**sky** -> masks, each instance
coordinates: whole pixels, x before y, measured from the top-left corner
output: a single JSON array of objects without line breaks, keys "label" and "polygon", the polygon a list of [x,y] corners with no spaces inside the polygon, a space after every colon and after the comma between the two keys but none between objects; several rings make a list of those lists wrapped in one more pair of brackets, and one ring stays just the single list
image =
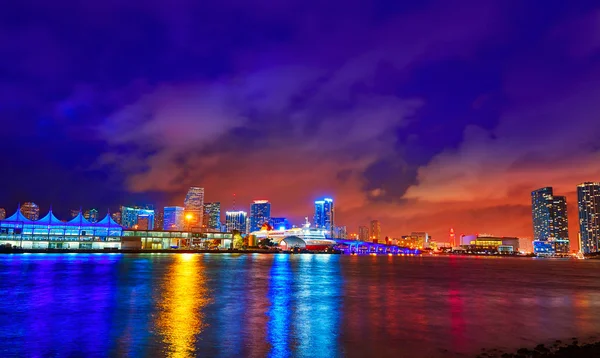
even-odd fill
[{"label": "sky", "polygon": [[181,205],[188,186],[205,187],[206,201],[221,201],[223,212],[234,207],[247,210],[253,198],[272,201],[272,215],[288,217],[296,224],[313,215],[313,201],[326,195],[335,199],[337,225],[347,225],[350,233],[374,219],[381,221],[383,235],[395,237],[415,231],[428,231],[435,240],[446,241],[449,231],[532,237],[530,191],[552,185],[557,195],[567,195],[571,239],[578,237],[575,185],[585,181],[600,181],[600,4],[596,1],[351,1],[131,1],[22,1],[5,4],[0,16],[0,149],[1,153],[0,204],[10,214],[19,202],[33,201],[64,216],[78,207],[115,211],[121,204]]}]

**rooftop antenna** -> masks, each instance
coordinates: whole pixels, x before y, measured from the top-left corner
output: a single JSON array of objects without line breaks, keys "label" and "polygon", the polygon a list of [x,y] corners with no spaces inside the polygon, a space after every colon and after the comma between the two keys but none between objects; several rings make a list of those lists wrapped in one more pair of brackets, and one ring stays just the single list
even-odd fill
[{"label": "rooftop antenna", "polygon": [[233,194],[233,211],[235,211],[236,198],[236,194],[234,192]]}]

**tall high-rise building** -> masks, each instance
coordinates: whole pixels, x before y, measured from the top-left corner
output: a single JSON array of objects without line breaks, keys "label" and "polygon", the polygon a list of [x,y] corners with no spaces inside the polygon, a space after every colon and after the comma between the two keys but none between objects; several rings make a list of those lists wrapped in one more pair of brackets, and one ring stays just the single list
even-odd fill
[{"label": "tall high-rise building", "polygon": [[259,231],[264,223],[269,223],[271,216],[271,203],[267,200],[256,200],[251,204],[250,213],[250,217],[249,232]]},{"label": "tall high-rise building", "polygon": [[325,199],[315,201],[315,206],[314,223],[316,227],[324,229],[328,231],[330,236],[333,236],[334,224],[335,226],[334,217],[334,213],[335,213],[333,200],[330,198],[323,198]]},{"label": "tall high-rise building", "polygon": [[148,228],[154,228],[154,219],[155,213],[151,206],[147,206],[141,207],[137,206],[131,207],[121,206],[121,225],[126,228],[133,228],[137,226],[139,229],[139,225],[138,221],[139,217],[143,217],[148,216]]},{"label": "tall high-rise building", "polygon": [[210,229],[219,229],[220,223],[220,215],[221,207],[220,202],[214,202],[210,203],[205,203],[204,206],[203,227]]},{"label": "tall high-rise building", "polygon": [[369,234],[370,238],[370,242],[377,243],[383,243],[381,237],[381,228],[379,220],[372,220],[370,223],[370,232]]},{"label": "tall high-rise building", "polygon": [[164,207],[164,223],[163,228],[164,230],[181,231],[185,230],[185,209],[182,207],[174,206],[169,207]]},{"label": "tall high-rise building", "polygon": [[347,227],[345,226],[339,226],[334,228],[334,236],[332,237],[339,239],[347,239],[348,235],[347,234]]},{"label": "tall high-rise building", "polygon": [[4,220],[6,217],[6,210],[4,208],[0,208],[0,220]]},{"label": "tall high-rise building", "polygon": [[121,212],[119,211],[115,212],[114,211],[111,215],[112,219],[118,224],[121,225],[122,219]]},{"label": "tall high-rise building", "polygon": [[270,220],[269,225],[275,230],[286,230],[291,228],[291,226],[287,218],[281,217],[272,217]]},{"label": "tall high-rise building", "polygon": [[578,185],[577,190],[579,218],[581,251],[584,253],[593,253],[598,252],[600,237],[600,183],[596,182],[587,182],[582,184]]},{"label": "tall high-rise building", "polygon": [[226,227],[228,232],[233,232],[231,231],[236,230],[243,234],[247,233],[246,227],[247,225],[246,220],[247,222],[247,213],[243,211],[226,211]]},{"label": "tall high-rise building", "polygon": [[89,209],[91,210],[86,210],[84,213],[84,218],[92,223],[94,223],[98,222],[99,218],[99,214],[97,209]]},{"label": "tall high-rise building", "polygon": [[534,235],[534,241],[547,241],[548,239],[569,240],[568,233],[567,205],[565,196],[554,196],[552,187],[545,187],[532,192],[532,212]]},{"label": "tall high-rise building", "polygon": [[365,226],[359,226],[358,235],[358,240],[361,241],[365,242],[369,242],[372,240],[369,240],[369,227]]},{"label": "tall high-rise building", "polygon": [[164,210],[162,209],[156,209],[155,212],[154,226],[153,229],[159,231],[164,229]]},{"label": "tall high-rise building", "polygon": [[184,206],[186,217],[187,223],[190,228],[194,228],[201,227],[203,222],[204,204],[204,188],[196,187],[190,187],[184,200]]},{"label": "tall high-rise building", "polygon": [[39,209],[38,205],[32,202],[25,202],[21,207],[21,212],[27,219],[32,220],[38,220],[39,218],[40,209]]}]

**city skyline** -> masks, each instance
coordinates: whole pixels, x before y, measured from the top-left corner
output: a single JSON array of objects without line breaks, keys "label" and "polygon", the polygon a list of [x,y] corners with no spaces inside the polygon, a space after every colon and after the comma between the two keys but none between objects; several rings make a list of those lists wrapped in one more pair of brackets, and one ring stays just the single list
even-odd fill
[{"label": "city skyline", "polygon": [[[529,192],[548,185],[567,198],[571,242],[577,230],[576,184],[600,180],[598,136],[600,62],[598,40],[590,35],[598,28],[597,5],[553,1],[551,5],[495,1],[456,3],[439,1],[344,4],[338,17],[315,7],[284,3],[274,8],[266,3],[221,4],[218,12],[202,3],[153,4],[90,3],[86,9],[70,5],[44,8],[44,17],[16,2],[2,10],[6,18],[28,21],[0,21],[6,55],[0,62],[10,75],[0,86],[5,105],[0,106],[0,149],[5,155],[4,164],[16,174],[0,178],[0,205],[8,209],[30,200],[45,208],[53,204],[65,218],[73,207],[96,208],[102,213],[132,203],[153,203],[158,207],[180,205],[190,185],[206,188],[206,202],[220,201],[225,212],[235,192],[242,211],[255,198],[268,198],[280,215],[295,223],[313,214],[307,199],[330,196],[336,199],[336,221],[349,226],[379,220],[385,233],[396,237],[415,230],[427,230],[435,238],[447,238],[449,227],[460,233],[483,232],[532,238]],[[99,23],[95,13],[115,13],[115,21]],[[148,17],[123,21],[139,11]],[[228,13],[242,14],[238,22]],[[128,40],[117,41],[126,32]]]}]

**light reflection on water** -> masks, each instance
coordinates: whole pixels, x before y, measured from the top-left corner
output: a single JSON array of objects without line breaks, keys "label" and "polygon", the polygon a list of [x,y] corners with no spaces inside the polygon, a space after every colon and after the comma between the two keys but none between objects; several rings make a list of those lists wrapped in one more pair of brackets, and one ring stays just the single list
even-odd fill
[{"label": "light reflection on water", "polygon": [[338,356],[421,357],[475,356],[482,348],[516,349],[573,337],[585,338],[600,333],[600,261],[565,261],[551,260],[315,255],[150,255],[79,255],[0,255],[0,356],[7,357],[77,356],[184,357],[200,356],[219,357],[334,357]]},{"label": "light reflection on water", "polygon": [[205,280],[205,272],[201,256],[193,254],[180,254],[175,256],[172,264],[162,280],[160,287],[156,292],[154,299],[158,310],[154,324],[157,331],[166,346],[165,355],[174,358],[190,357],[195,355],[195,348],[196,338],[205,326],[203,319],[203,309],[210,302]]}]

